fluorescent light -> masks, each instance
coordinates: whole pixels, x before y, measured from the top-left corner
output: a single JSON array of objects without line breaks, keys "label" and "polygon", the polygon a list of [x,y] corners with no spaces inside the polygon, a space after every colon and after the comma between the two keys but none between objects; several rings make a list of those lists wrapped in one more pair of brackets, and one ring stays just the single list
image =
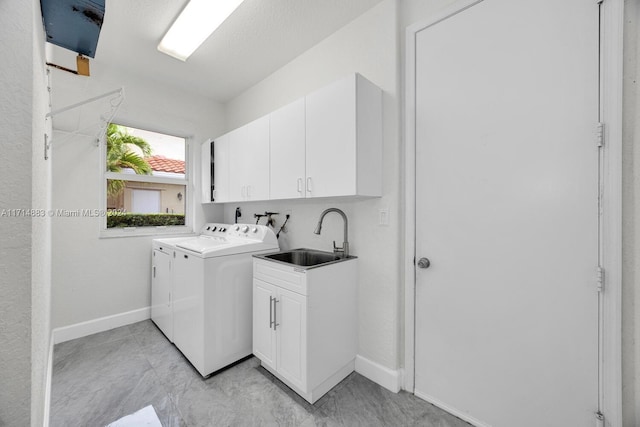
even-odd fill
[{"label": "fluorescent light", "polygon": [[185,61],[234,11],[244,0],[190,0],[163,38],[158,46],[158,50],[180,60]]}]

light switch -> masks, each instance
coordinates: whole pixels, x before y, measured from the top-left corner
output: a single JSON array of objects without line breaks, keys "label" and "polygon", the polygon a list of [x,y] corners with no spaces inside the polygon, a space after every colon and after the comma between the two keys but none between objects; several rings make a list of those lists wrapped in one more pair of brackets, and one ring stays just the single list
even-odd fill
[{"label": "light switch", "polygon": [[384,209],[379,209],[379,225],[382,226],[388,226],[389,224],[389,209],[387,208],[382,208]]}]

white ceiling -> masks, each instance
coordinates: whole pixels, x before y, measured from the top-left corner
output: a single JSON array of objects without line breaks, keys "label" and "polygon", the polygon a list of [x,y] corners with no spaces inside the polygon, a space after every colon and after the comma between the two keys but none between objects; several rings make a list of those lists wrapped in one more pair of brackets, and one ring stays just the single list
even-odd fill
[{"label": "white ceiling", "polygon": [[188,0],[107,0],[105,17],[94,61],[98,63],[104,62],[128,72],[144,76],[152,76],[157,81],[187,91],[200,94],[223,103],[235,97],[363,13],[382,0],[245,0],[211,37],[185,62],[180,61],[161,53],[157,49],[157,44]]}]

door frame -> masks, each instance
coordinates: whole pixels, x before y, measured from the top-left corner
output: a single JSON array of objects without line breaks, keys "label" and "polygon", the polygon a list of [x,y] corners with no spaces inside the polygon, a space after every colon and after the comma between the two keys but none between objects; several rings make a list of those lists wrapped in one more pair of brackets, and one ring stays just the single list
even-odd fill
[{"label": "door frame", "polygon": [[[604,350],[602,372],[603,379],[601,409],[606,418],[607,426],[622,427],[622,348],[621,330],[622,242],[622,121],[623,47],[624,0],[592,0],[595,9],[601,2],[600,63],[600,121],[604,124],[603,199],[601,225],[601,261],[606,273],[606,285],[602,300],[604,316],[603,320]],[[416,191],[416,167],[415,163],[416,135],[415,129],[416,99],[415,95],[416,39],[418,33],[483,1],[479,0],[460,0],[429,19],[407,27],[405,43],[405,103],[404,107],[405,139],[404,165],[405,169],[405,212],[404,303],[404,354],[403,389],[413,393],[415,376],[415,293],[416,277],[415,273]],[[594,287],[596,277],[594,270]]]}]

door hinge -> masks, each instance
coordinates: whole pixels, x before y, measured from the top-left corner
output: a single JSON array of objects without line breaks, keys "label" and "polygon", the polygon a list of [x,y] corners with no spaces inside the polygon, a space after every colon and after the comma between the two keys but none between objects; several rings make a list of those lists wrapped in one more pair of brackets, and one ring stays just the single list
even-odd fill
[{"label": "door hinge", "polygon": [[603,147],[604,145],[604,127],[605,127],[604,123],[600,122],[599,122],[596,127],[596,138],[597,146],[599,147]]},{"label": "door hinge", "polygon": [[605,281],[605,271],[603,267],[599,266],[596,269],[596,288],[597,292],[601,293],[604,291]]},{"label": "door hinge", "polygon": [[48,160],[49,158],[49,150],[51,145],[48,138],[48,134],[45,133],[44,136],[44,160]]},{"label": "door hinge", "polygon": [[604,427],[604,422],[605,418],[603,413],[601,411],[597,411],[595,414],[596,420],[596,427]]}]

